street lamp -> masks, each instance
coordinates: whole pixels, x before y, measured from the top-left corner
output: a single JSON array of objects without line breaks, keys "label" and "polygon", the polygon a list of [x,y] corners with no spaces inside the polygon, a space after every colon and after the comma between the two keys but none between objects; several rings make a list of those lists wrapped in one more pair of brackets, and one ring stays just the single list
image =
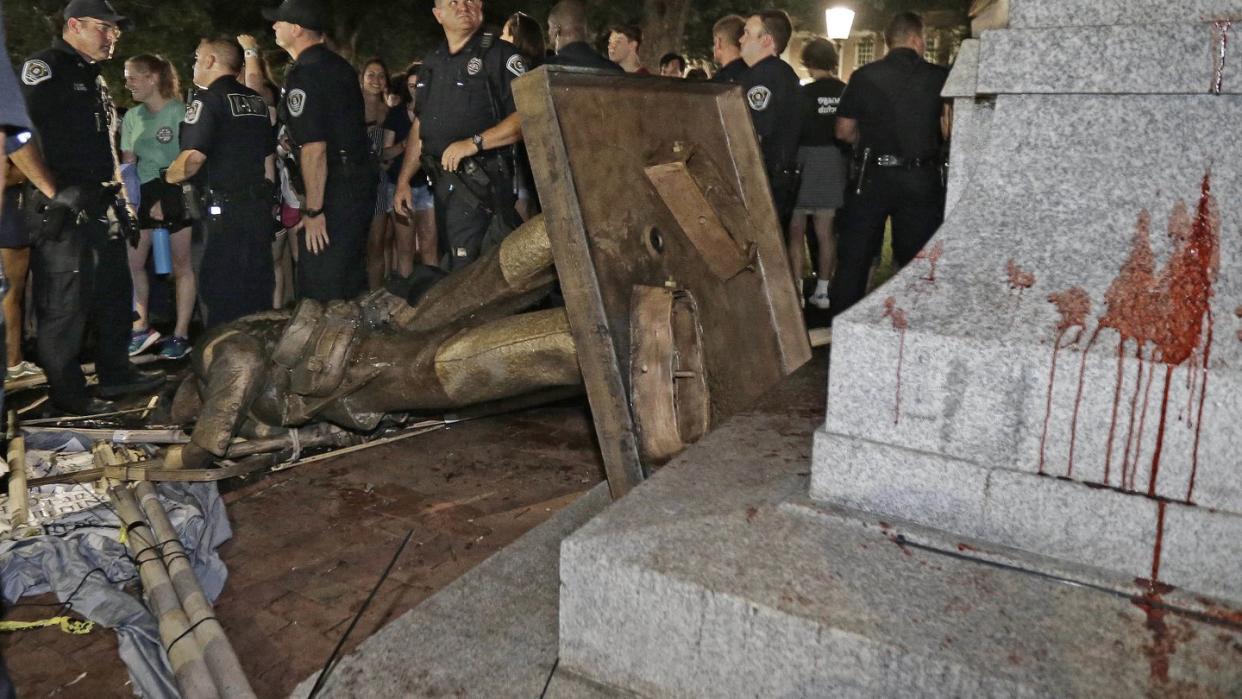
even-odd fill
[{"label": "street lamp", "polygon": [[855,15],[854,11],[845,7],[838,6],[829,9],[825,12],[827,35],[829,39],[840,42],[849,38]]}]

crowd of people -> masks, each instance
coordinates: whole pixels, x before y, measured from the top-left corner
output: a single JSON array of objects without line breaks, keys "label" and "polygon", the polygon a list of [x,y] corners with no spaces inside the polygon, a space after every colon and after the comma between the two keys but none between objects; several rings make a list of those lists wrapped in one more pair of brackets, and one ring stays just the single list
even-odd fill
[{"label": "crowd of people", "polygon": [[[124,60],[125,88],[134,105],[120,117],[100,71],[133,23],[106,0],[71,0],[63,12],[63,28],[51,47],[25,60],[17,74],[31,130],[6,142],[11,169],[4,192],[0,253],[10,288],[4,303],[6,356],[9,378],[46,372],[53,407],[65,413],[90,414],[109,411],[108,398],[153,389],[164,376],[132,365],[129,357],[150,351],[175,360],[191,351],[194,318],[208,328],[298,299],[345,300],[391,281],[445,273],[467,265],[540,209],[538,190],[524,149],[511,83],[540,64],[575,66],[618,74],[649,74],[641,58],[642,32],[632,25],[607,29],[606,56],[599,53],[581,0],[561,0],[543,23],[519,11],[496,30],[483,25],[482,0],[436,0],[433,13],[445,36],[440,46],[396,74],[378,57],[353,65],[329,46],[329,6],[321,0],[288,0],[263,12],[291,63],[278,86],[255,36],[199,40],[188,94],[170,61],[147,53]],[[940,170],[948,120],[939,93],[947,71],[922,60],[923,25],[917,14],[900,14],[888,28],[889,56],[855,72],[848,86],[838,78],[835,44],[820,37],[804,43],[799,60],[812,78],[805,86],[783,58],[794,30],[786,12],[764,10],[721,18],[713,28],[713,75],[674,52],[660,58],[658,76],[739,84],[752,115],[777,216],[788,236],[790,270],[799,284],[807,275],[808,248],[815,281],[806,301],[837,314],[861,297],[888,218],[892,218],[895,256],[902,265],[914,256],[939,224],[944,193]],[[152,271],[171,277],[173,323],[167,338],[151,326]],[[87,327],[92,328],[99,388],[89,393],[79,363]],[[36,363],[21,355],[26,305],[33,308]],[[27,274],[34,280],[29,304],[24,300]]]}]

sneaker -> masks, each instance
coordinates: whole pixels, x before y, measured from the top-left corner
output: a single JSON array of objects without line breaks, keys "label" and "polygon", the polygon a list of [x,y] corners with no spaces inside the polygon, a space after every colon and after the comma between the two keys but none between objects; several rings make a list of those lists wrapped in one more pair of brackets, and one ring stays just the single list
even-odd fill
[{"label": "sneaker", "polygon": [[830,296],[826,293],[817,292],[810,297],[809,300],[810,304],[821,310],[826,310],[830,308]]},{"label": "sneaker", "polygon": [[23,361],[15,365],[7,368],[6,380],[18,380],[43,374],[42,369],[30,361]]},{"label": "sneaker", "polygon": [[145,351],[154,345],[161,337],[160,333],[151,328],[144,330],[132,332],[128,352],[129,356],[135,356]]},{"label": "sneaker", "polygon": [[159,359],[175,360],[183,358],[190,352],[191,348],[190,342],[187,338],[174,336],[164,341],[159,353]]}]

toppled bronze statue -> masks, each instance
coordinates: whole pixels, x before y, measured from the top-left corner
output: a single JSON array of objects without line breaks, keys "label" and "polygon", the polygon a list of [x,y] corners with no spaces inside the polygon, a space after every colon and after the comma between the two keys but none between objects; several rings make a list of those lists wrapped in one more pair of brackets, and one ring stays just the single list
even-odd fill
[{"label": "toppled bronze statue", "polygon": [[318,302],[304,299],[292,312],[276,311],[253,315],[215,329],[205,337],[193,354],[194,374],[180,390],[177,401],[178,419],[197,418],[190,442],[182,451],[182,463],[194,469],[225,455],[234,436],[265,436],[312,422],[327,422],[355,431],[373,431],[387,412],[448,410],[552,388],[580,385],[582,381],[566,311],[560,308],[521,313],[545,297],[555,280],[551,248],[542,218],[536,216],[471,265],[439,280],[411,306],[406,299],[382,289],[356,301]]}]

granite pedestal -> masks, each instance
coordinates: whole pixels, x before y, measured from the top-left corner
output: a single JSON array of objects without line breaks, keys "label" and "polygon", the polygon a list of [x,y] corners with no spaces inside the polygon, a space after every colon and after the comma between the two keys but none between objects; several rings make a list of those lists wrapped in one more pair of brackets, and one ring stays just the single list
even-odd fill
[{"label": "granite pedestal", "polygon": [[816,437],[811,495],[819,501],[867,510],[1071,562],[1093,565],[1235,601],[1242,600],[1242,328],[1242,145],[1235,135],[1242,120],[1242,70],[1222,39],[1231,27],[1219,18],[1242,17],[1242,2],[1047,2],[1014,0],[1009,29],[991,31],[964,46],[946,89],[957,109],[948,216],[926,255],[835,322],[827,421]]}]

